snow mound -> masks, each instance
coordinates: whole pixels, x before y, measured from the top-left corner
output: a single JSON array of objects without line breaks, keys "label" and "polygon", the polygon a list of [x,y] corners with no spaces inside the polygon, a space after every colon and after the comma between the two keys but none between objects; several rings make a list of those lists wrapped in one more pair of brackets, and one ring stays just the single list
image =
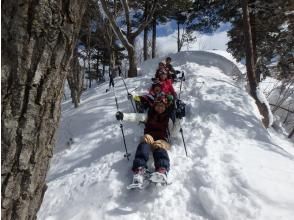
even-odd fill
[{"label": "snow mound", "polygon": [[[105,93],[107,82],[83,94],[81,106],[75,110],[68,101],[64,103],[57,144],[48,177],[48,188],[37,219],[45,220],[122,219],[179,220],[177,219],[194,220],[240,220],[249,219],[274,220],[278,219],[289,220],[294,216],[294,144],[283,139],[272,131],[263,128],[257,108],[240,83],[235,81],[232,76],[240,75],[241,73],[233,62],[219,55],[202,51],[195,52],[182,52],[171,56],[175,68],[185,72],[186,80],[183,84],[181,98],[187,105],[188,115],[181,121],[188,150],[188,157],[186,157],[181,138],[179,133],[174,137],[172,149],[169,153],[171,164],[169,180],[173,183],[166,187],[151,186],[142,191],[129,191],[125,188],[131,181],[132,175],[131,170],[132,162],[123,157],[124,151],[119,124],[113,115],[117,112],[113,92]],[[140,77],[125,80],[129,90],[133,93],[146,91],[160,59],[153,59],[142,64]],[[127,147],[133,157],[143,131],[142,125],[124,123]],[[115,78],[115,88],[120,110],[124,112],[133,111],[121,78]],[[178,82],[174,87],[178,92],[180,86]]]}]

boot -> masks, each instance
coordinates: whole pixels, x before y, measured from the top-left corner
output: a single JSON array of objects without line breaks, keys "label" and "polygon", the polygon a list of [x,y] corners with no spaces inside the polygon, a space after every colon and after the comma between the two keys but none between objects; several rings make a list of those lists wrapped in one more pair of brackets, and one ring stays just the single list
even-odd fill
[{"label": "boot", "polygon": [[156,171],[151,174],[150,181],[154,182],[155,183],[167,184],[168,182],[167,177],[167,173],[168,173],[166,168],[163,167],[159,167]]},{"label": "boot", "polygon": [[142,167],[138,167],[138,168],[134,170],[133,180],[132,184],[137,184],[141,186],[143,185],[146,174],[146,168]]}]

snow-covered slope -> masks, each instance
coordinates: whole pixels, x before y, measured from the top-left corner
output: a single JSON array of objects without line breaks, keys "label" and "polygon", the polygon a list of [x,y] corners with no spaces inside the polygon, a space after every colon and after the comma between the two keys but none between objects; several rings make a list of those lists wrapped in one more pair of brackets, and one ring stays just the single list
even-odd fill
[{"label": "snow-covered slope", "polygon": [[[278,219],[289,220],[294,218],[294,145],[284,140],[272,131],[265,130],[260,121],[260,116],[252,98],[244,91],[242,83],[231,80],[233,75],[241,73],[232,62],[223,57],[207,52],[181,52],[172,56],[176,68],[186,72],[186,80],[183,85],[181,97],[187,104],[188,116],[181,121],[189,154],[186,158],[180,135],[174,137],[172,149],[169,153],[171,161],[171,170],[168,176],[172,184],[166,187],[157,187],[151,186],[142,191],[127,191],[126,186],[131,182],[132,176],[131,169],[133,157],[144,128],[137,124],[124,123],[127,146],[132,155],[130,162],[124,156],[124,149],[119,125],[114,116],[116,108],[113,92],[105,93],[107,83],[86,92],[83,96],[81,106],[75,110],[69,101],[64,103],[57,144],[48,178],[48,188],[38,215],[39,220],[103,220],[116,219],[189,220],[216,219],[223,220],[230,219],[234,220],[255,219],[274,220]],[[139,93],[147,90],[151,78],[160,59],[145,62],[141,67],[141,76],[125,80],[130,90]],[[118,97],[120,110],[124,112],[132,111],[122,80],[116,77],[116,93]],[[179,92],[180,83],[174,86]],[[72,144],[69,138],[74,138]]]}]

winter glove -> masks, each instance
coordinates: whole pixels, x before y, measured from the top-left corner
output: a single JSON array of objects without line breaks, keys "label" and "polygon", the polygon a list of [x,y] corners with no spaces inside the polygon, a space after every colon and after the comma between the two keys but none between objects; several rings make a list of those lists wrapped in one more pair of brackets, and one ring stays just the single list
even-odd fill
[{"label": "winter glove", "polygon": [[123,120],[123,113],[119,111],[118,111],[115,116],[116,116],[116,119],[119,120]]},{"label": "winter glove", "polygon": [[185,102],[184,104],[181,100],[177,100],[176,103],[176,108],[177,106],[176,111],[176,118],[181,119],[184,117],[185,117]]},{"label": "winter glove", "polygon": [[140,96],[134,96],[133,99],[138,102],[140,102],[141,101]]},{"label": "winter glove", "polygon": [[174,97],[171,95],[167,95],[168,104],[169,103],[173,103],[173,101]]},{"label": "winter glove", "polygon": [[169,150],[171,146],[169,143],[164,140],[157,140],[153,142],[152,147],[153,150],[160,148],[162,149]]},{"label": "winter glove", "polygon": [[143,137],[143,142],[151,145],[153,144],[154,140],[152,136],[148,134],[145,134]]}]

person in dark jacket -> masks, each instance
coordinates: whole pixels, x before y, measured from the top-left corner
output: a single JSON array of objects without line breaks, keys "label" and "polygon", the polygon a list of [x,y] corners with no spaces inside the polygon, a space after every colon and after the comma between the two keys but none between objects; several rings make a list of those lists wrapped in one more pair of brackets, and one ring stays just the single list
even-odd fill
[{"label": "person in dark jacket", "polygon": [[167,106],[166,101],[163,97],[158,97],[155,101],[152,109],[149,110],[147,114],[127,113],[117,112],[115,117],[119,120],[136,121],[141,121],[145,120],[145,126],[143,139],[137,148],[134,160],[132,169],[134,173],[133,180],[133,184],[143,184],[145,174],[148,168],[147,163],[149,159],[149,153],[153,152],[155,171],[155,175],[160,176],[163,182],[167,182],[167,174],[170,168],[170,162],[169,157],[167,151],[170,147],[169,138],[169,132],[172,128],[172,122],[169,117],[167,110]]},{"label": "person in dark jacket", "polygon": [[172,60],[171,57],[167,57],[165,61],[165,68],[168,73],[168,78],[171,79],[173,80],[171,81],[175,81],[175,80],[177,77],[177,72],[173,67],[171,63]]},{"label": "person in dark jacket", "polygon": [[134,101],[135,101],[136,107],[138,113],[143,113],[147,111],[148,109],[152,108],[153,104],[155,99],[160,96],[164,96],[165,94],[162,92],[161,85],[158,81],[157,83],[153,83],[149,90],[148,94],[146,94],[139,96],[137,95],[133,97]]},{"label": "person in dark jacket", "polygon": [[156,69],[155,77],[154,81],[157,82],[159,79],[159,75],[163,73],[168,74],[168,70],[167,70],[165,65],[164,62],[159,62],[158,67],[157,71]]}]

